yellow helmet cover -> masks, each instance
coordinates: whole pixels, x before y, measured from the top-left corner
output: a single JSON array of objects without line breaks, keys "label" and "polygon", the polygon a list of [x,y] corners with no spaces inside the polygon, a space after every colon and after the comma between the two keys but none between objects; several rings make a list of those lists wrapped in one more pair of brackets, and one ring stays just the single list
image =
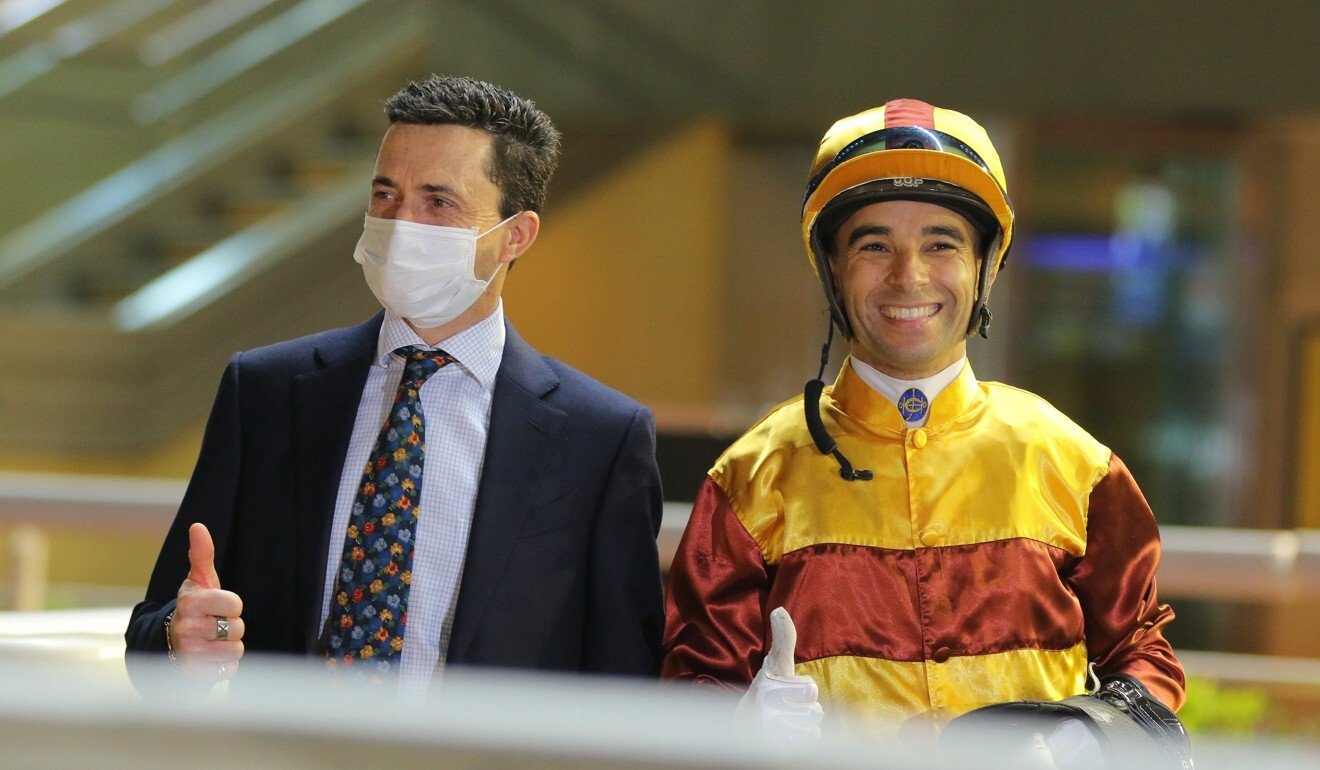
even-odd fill
[{"label": "yellow helmet cover", "polygon": [[1001,161],[985,129],[967,115],[915,100],[900,99],[837,121],[824,136],[813,161],[802,213],[802,234],[814,269],[819,269],[811,240],[812,230],[821,211],[840,194],[877,180],[909,180],[913,184],[926,180],[942,182],[967,190],[986,205],[996,218],[1001,236],[996,253],[990,256],[993,269],[997,270],[1011,241],[1014,218]]},{"label": "yellow helmet cover", "polygon": [[965,215],[984,237],[976,300],[969,322],[968,334],[988,335],[990,315],[987,305],[990,287],[1004,261],[1013,233],[1014,215],[1007,193],[1002,163],[984,128],[966,115],[916,100],[900,99],[837,121],[823,137],[812,165],[802,211],[802,234],[811,264],[823,286],[834,322],[846,338],[852,338],[851,323],[836,299],[834,283],[827,263],[828,240],[841,221],[862,205],[883,200],[906,199],[937,203]]}]

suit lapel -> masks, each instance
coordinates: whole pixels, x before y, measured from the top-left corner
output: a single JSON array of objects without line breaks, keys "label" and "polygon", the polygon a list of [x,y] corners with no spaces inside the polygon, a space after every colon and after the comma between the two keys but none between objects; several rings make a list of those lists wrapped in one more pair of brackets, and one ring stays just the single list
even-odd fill
[{"label": "suit lapel", "polygon": [[529,509],[529,504],[543,479],[548,460],[562,428],[566,414],[542,399],[558,385],[558,378],[541,357],[506,325],[507,339],[495,385],[485,459],[476,501],[448,659],[451,663],[465,660],[479,624],[507,567],[508,558]]},{"label": "suit lapel", "polygon": [[306,649],[312,650],[319,633],[318,626],[330,526],[348,444],[352,434],[363,389],[377,343],[383,312],[366,323],[328,338],[315,348],[315,369],[296,376],[293,383],[294,431],[293,442],[295,498],[298,502],[296,528],[292,538],[295,570],[299,583],[294,589],[293,611],[300,615]]}]

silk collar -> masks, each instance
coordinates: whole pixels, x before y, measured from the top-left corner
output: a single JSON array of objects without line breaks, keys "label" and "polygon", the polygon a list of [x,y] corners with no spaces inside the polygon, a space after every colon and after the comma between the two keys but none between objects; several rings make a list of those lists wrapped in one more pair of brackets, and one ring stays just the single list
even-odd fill
[{"label": "silk collar", "polygon": [[[850,356],[844,363],[834,384],[827,393],[834,406],[846,415],[876,433],[902,434],[906,427],[893,403],[862,380],[854,370]],[[946,430],[953,420],[979,407],[985,398],[968,361],[956,377],[933,401],[925,430],[936,433]]]}]

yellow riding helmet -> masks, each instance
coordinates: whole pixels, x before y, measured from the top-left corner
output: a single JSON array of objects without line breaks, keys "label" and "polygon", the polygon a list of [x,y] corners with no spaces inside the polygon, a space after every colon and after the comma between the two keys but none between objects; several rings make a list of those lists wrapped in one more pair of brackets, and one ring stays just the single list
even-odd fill
[{"label": "yellow riding helmet", "polygon": [[1012,239],[1014,216],[1000,159],[984,128],[966,115],[915,100],[900,99],[837,121],[823,137],[811,168],[802,211],[802,232],[811,265],[822,283],[835,323],[847,339],[853,337],[850,323],[837,301],[828,263],[828,243],[844,220],[860,207],[883,200],[905,199],[937,203],[965,215],[982,234],[982,265],[968,331],[985,336],[991,317],[986,307],[991,283],[1002,266]]}]

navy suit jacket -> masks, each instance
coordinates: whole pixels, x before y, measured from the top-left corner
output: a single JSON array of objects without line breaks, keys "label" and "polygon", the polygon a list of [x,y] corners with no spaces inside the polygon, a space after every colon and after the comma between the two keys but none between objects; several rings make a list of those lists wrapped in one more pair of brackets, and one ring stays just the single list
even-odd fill
[{"label": "navy suit jacket", "polygon": [[[531,348],[509,327],[494,390],[485,462],[480,481],[447,659],[449,664],[644,675],[656,674],[663,614],[656,542],[663,500],[655,460],[653,419],[647,408]],[[144,601],[135,607],[125,636],[129,652],[165,650],[164,620],[188,571],[188,526],[204,522],[214,537],[221,586],[238,594],[244,601],[246,651],[313,654],[316,646],[329,540],[335,500],[361,394],[375,350],[383,313],[358,326],[334,330],[234,355],[223,376],[190,485],[158,558]]]}]

